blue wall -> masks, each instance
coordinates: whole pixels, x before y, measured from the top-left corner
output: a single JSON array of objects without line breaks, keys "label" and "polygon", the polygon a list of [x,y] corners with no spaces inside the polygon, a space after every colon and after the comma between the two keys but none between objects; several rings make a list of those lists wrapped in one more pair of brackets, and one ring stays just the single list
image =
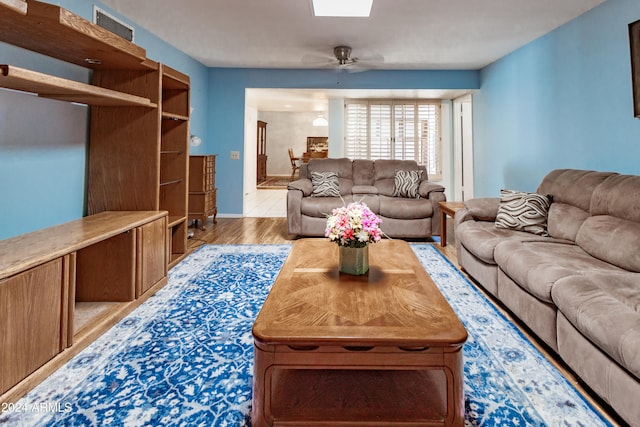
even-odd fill
[{"label": "blue wall", "polygon": [[330,70],[286,70],[264,69],[209,69],[209,103],[208,114],[209,126],[207,138],[210,152],[219,154],[216,165],[217,203],[220,214],[237,215],[242,214],[243,193],[243,172],[242,161],[230,160],[230,151],[240,151],[243,159],[244,149],[244,132],[245,88],[277,88],[372,89],[479,89],[479,73],[475,71],[371,71],[359,73],[347,73]]},{"label": "blue wall", "polygon": [[475,196],[497,196],[501,187],[533,191],[544,175],[554,168],[573,168],[616,171],[621,173],[640,174],[640,120],[633,117],[628,24],[640,18],[640,0],[609,0],[598,7],[481,70],[481,90],[474,95],[474,174]]},{"label": "blue wall", "polygon": [[[240,214],[242,210],[242,162],[230,161],[230,150],[244,152],[244,124],[245,88],[466,89],[480,89],[474,96],[475,191],[477,196],[495,196],[501,188],[533,190],[545,174],[553,168],[567,167],[616,171],[640,175],[640,120],[633,118],[627,24],[640,18],[640,2],[636,0],[608,0],[600,6],[479,71],[374,71],[350,74],[324,70],[209,69],[136,25],[136,43],[145,48],[149,57],[191,75],[192,133],[203,137],[203,145],[192,149],[193,154],[218,153],[218,203],[221,214]],[[35,99],[29,95],[0,91],[0,239],[79,218],[85,213],[87,137],[87,108],[57,101]],[[0,53],[4,62],[81,81],[89,81],[87,70],[0,43]],[[61,0],[60,5],[90,20],[93,3],[85,0]]]},{"label": "blue wall", "polygon": [[[27,94],[0,90],[0,240],[27,232],[81,218],[86,212],[88,121],[88,107],[64,102],[39,98]],[[206,110],[207,67],[194,60],[136,25],[136,44],[145,48],[150,59],[161,62],[189,75],[191,79],[191,104],[194,109],[191,124],[192,133],[204,136],[207,132]],[[0,54],[2,62],[78,81],[89,82],[91,73],[86,69],[5,44],[0,43]],[[58,4],[88,20],[92,19],[93,3],[85,0],[61,0]],[[98,4],[102,9],[113,12],[102,4]]]}]

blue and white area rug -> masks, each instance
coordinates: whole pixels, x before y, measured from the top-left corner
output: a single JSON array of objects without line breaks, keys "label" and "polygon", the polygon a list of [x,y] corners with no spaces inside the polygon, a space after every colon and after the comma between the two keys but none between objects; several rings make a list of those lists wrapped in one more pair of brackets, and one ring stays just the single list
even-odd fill
[{"label": "blue and white area rug", "polygon": [[[252,324],[290,250],[290,245],[208,245],[200,248],[171,271],[169,284],[13,406],[8,405],[0,416],[0,425],[15,426],[209,426],[231,427],[250,426],[253,349],[251,331]],[[416,254],[461,318],[470,335],[464,349],[466,426],[604,426],[609,425],[570,384],[431,244],[412,245]]]}]

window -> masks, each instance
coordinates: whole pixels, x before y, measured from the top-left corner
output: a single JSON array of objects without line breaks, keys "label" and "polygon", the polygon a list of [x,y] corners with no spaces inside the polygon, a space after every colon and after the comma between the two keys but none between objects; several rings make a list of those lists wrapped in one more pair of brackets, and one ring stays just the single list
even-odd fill
[{"label": "window", "polygon": [[430,179],[440,179],[442,174],[441,167],[440,102],[425,100],[348,100],[345,105],[345,156],[354,159],[389,159],[414,160],[419,164],[426,166]]}]

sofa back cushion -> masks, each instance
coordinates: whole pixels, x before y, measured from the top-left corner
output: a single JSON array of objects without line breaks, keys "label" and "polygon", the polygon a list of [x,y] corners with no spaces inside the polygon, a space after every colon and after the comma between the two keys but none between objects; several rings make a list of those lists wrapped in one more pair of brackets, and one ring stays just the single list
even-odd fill
[{"label": "sofa back cushion", "polygon": [[557,169],[546,175],[538,187],[537,193],[551,195],[553,199],[548,215],[547,228],[548,233],[551,237],[575,241],[578,231],[589,215],[590,206],[593,193],[596,187],[613,173],[570,169]]},{"label": "sofa back cushion", "polygon": [[341,195],[348,195],[352,193],[353,180],[352,161],[347,158],[342,158],[338,159],[332,158],[319,158],[317,159],[311,159],[308,164],[306,169],[306,178],[311,179],[311,172],[335,172],[338,176],[340,192]]},{"label": "sofa back cushion", "polygon": [[378,190],[379,194],[387,196],[394,196],[395,176],[396,170],[414,170],[423,171],[420,182],[427,180],[427,172],[425,167],[418,165],[414,160],[376,160],[374,163],[374,185]]},{"label": "sofa back cushion", "polygon": [[354,159],[352,164],[353,174],[353,185],[368,186],[374,186],[374,161],[370,160],[360,159]]},{"label": "sofa back cushion", "polygon": [[621,175],[613,174],[595,189],[591,202],[590,217],[585,220],[577,235],[576,242],[581,248],[593,256],[627,270],[640,272],[640,176]]}]

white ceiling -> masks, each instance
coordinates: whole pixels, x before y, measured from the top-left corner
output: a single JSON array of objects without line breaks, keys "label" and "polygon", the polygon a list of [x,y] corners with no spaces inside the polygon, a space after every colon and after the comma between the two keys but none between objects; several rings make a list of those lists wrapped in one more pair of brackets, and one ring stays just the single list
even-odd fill
[{"label": "white ceiling", "polygon": [[352,46],[352,56],[360,58],[360,64],[367,69],[479,69],[600,4],[605,0],[374,0],[370,18],[347,18],[313,17],[310,0],[155,0],[101,0],[108,6],[209,67],[274,68],[319,68],[332,67],[333,46],[342,45]]}]

